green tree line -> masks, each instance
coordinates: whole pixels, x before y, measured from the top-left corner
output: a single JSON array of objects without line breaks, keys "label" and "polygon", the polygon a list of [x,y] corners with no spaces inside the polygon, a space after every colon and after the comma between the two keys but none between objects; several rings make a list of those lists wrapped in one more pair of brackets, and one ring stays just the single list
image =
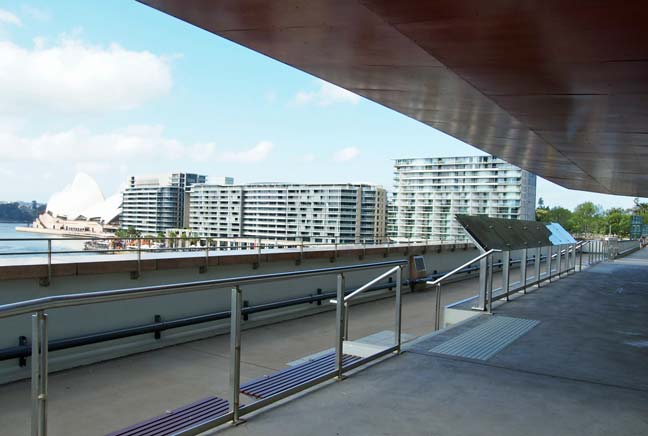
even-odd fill
[{"label": "green tree line", "polygon": [[635,198],[635,206],[629,209],[615,208],[605,210],[599,205],[589,202],[585,202],[576,206],[573,211],[562,207],[549,207],[544,204],[544,200],[540,197],[536,211],[536,221],[560,223],[569,233],[582,234],[611,234],[623,237],[629,237],[631,215],[642,215],[644,223],[648,223],[648,203],[643,203]]},{"label": "green tree line", "polygon": [[37,203],[36,201],[32,201],[31,203],[17,202],[0,203],[0,221],[21,222],[27,223],[32,221],[45,210],[45,205]]}]

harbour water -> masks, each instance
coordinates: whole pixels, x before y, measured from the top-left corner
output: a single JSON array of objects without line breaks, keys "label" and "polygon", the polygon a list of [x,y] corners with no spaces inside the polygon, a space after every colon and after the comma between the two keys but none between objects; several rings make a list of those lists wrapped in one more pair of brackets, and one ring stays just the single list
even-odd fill
[{"label": "harbour water", "polygon": [[[0,265],[2,262],[2,258],[12,257],[38,257],[45,256],[45,254],[32,254],[35,252],[47,252],[47,238],[61,238],[60,236],[35,233],[18,232],[14,229],[18,226],[28,226],[31,224],[20,222],[0,222]],[[83,250],[83,241],[67,240],[53,241],[52,251]],[[7,241],[6,239],[21,239],[19,240]]]}]

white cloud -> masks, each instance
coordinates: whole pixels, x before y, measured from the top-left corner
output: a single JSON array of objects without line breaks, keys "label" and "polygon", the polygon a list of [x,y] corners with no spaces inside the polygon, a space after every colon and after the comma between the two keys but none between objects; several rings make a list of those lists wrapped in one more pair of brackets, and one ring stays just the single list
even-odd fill
[{"label": "white cloud", "polygon": [[267,158],[274,146],[270,141],[261,141],[251,148],[247,150],[239,151],[229,151],[218,153],[216,159],[223,162],[240,163],[252,163],[261,161]]},{"label": "white cloud", "polygon": [[0,23],[12,24],[13,25],[21,26],[22,24],[21,20],[14,14],[12,12],[2,9],[0,9]]},{"label": "white cloud", "polygon": [[14,132],[0,131],[0,153],[5,160],[51,161],[56,162],[63,161],[81,163],[117,161],[147,157],[173,160],[184,158],[204,159],[210,156],[214,148],[213,144],[184,144],[177,140],[168,138],[163,135],[163,126],[133,126],[108,133],[94,133],[82,127],[56,132],[48,132],[32,137],[20,136]]},{"label": "white cloud", "polygon": [[25,48],[8,41],[0,41],[0,112],[30,112],[39,108],[67,112],[99,112],[111,110],[129,110],[167,93],[172,87],[172,78],[168,59],[146,51],[131,51],[113,43],[106,47],[92,46],[75,37],[64,37],[60,42],[48,48],[42,38],[36,38],[33,48]]},{"label": "white cloud", "polygon": [[322,80],[318,80],[319,85],[319,89],[311,92],[301,91],[297,93],[294,99],[295,103],[300,104],[313,104],[324,107],[339,103],[344,103],[357,104],[360,100],[359,96],[349,91]]},{"label": "white cloud", "polygon": [[318,157],[314,154],[310,153],[301,157],[301,161],[306,162],[314,162],[317,158]]},{"label": "white cloud", "polygon": [[348,147],[337,151],[334,155],[334,160],[340,162],[350,161],[350,160],[354,159],[360,155],[360,150],[356,147]]},{"label": "white cloud", "polygon": [[48,132],[32,137],[22,136],[18,132],[9,130],[0,130],[0,154],[4,161],[29,161],[64,162],[74,164],[77,169],[84,169],[92,173],[108,171],[113,168],[122,168],[125,163],[141,160],[168,161],[189,160],[199,162],[207,160],[243,163],[259,162],[267,158],[273,147],[271,142],[263,141],[248,149],[240,151],[220,151],[214,142],[187,143],[165,136],[163,127],[158,125],[132,126],[107,133],[95,133],[82,127],[56,132]]}]

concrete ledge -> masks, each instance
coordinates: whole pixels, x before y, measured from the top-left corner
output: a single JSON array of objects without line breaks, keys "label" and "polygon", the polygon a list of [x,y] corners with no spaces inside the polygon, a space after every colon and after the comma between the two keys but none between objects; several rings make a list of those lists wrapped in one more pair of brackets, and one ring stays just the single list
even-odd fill
[{"label": "concrete ledge", "polygon": [[[472,244],[428,245],[417,245],[409,247],[384,245],[358,248],[344,248],[336,250],[332,247],[315,250],[306,248],[301,254],[299,249],[281,249],[274,252],[266,251],[259,254],[251,251],[234,253],[227,252],[209,256],[206,262],[204,253],[199,252],[171,254],[150,259],[151,253],[143,253],[140,267],[142,271],[149,271],[194,268],[200,268],[206,266],[256,264],[260,259],[262,263],[283,262],[288,260],[339,259],[359,258],[364,256],[415,255],[432,252],[455,251],[458,247],[466,250],[473,248]],[[133,258],[135,253],[100,256],[102,259],[90,260],[85,256],[83,262],[72,257],[57,260],[52,266],[52,277],[65,277],[102,274],[127,273],[138,270],[137,258]],[[11,265],[0,266],[0,280],[37,279],[47,276],[47,262],[37,264]]]}]

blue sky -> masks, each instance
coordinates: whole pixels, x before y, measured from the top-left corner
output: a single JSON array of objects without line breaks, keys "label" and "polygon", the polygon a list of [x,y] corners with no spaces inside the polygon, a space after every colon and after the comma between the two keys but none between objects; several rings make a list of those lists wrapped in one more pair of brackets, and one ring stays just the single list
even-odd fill
[{"label": "blue sky", "polygon": [[[128,175],[184,170],[216,176],[233,176],[237,182],[272,181],[323,182],[370,182],[392,188],[392,158],[483,154],[480,151],[416,121],[327,84],[311,76],[232,43],[131,0],[91,1],[87,0],[25,1],[0,0],[0,137],[0,200],[44,200],[70,182],[77,171],[84,171],[95,177],[107,196],[115,192]],[[570,191],[539,179],[538,193],[549,206],[560,205],[570,208],[588,199],[604,206],[631,207],[633,198]]]}]

